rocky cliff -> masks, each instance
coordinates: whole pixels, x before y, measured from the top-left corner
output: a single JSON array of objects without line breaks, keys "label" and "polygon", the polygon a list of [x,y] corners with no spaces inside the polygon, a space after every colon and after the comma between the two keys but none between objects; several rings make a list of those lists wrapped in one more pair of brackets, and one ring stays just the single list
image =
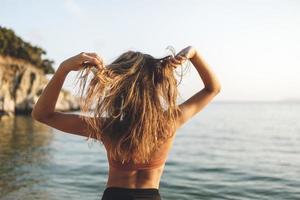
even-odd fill
[{"label": "rocky cliff", "polygon": [[[0,56],[0,119],[4,116],[12,116],[15,114],[28,114],[32,111],[33,106],[37,101],[39,96],[48,82],[45,72],[41,69],[24,60],[20,59],[12,58],[8,56]],[[56,105],[56,109],[62,111],[78,110],[79,106],[78,99],[71,95],[68,91],[62,90],[59,95],[59,97]]]}]

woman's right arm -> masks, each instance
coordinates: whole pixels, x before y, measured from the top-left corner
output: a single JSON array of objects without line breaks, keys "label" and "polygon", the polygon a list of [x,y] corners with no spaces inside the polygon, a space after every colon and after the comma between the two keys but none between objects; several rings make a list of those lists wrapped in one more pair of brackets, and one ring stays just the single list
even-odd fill
[{"label": "woman's right arm", "polygon": [[190,46],[177,53],[177,56],[184,56],[192,62],[204,84],[204,88],[199,91],[191,97],[181,104],[179,106],[182,112],[181,112],[178,120],[177,129],[186,122],[186,121],[192,117],[201,110],[219,93],[221,89],[221,85],[218,79],[215,74],[210,67],[204,60],[196,49]]}]

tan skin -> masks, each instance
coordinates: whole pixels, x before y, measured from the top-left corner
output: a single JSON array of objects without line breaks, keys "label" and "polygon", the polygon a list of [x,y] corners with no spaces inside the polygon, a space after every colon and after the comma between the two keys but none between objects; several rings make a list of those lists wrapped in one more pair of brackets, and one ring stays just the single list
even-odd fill
[{"label": "tan skin", "polygon": [[[44,90],[34,107],[32,113],[32,117],[36,120],[47,125],[67,133],[88,137],[87,128],[87,124],[80,117],[80,115],[60,112],[55,110],[55,106],[58,98],[59,93],[62,87],[67,74],[72,71],[79,71],[83,66],[84,60],[88,66],[104,67],[103,59],[95,53],[81,53],[62,62]],[[179,65],[189,59],[195,67],[199,74],[205,86],[205,87],[181,104],[178,106],[183,110],[177,121],[176,126],[178,128],[184,124],[189,119],[201,110],[218,94],[221,88],[220,84],[216,76],[208,65],[196,50],[195,48],[188,46],[178,53],[172,60],[174,64]],[[123,171],[110,166],[107,184],[107,187],[140,188],[159,188],[160,179],[162,175],[165,165],[158,168],[150,170],[141,170]],[[173,143],[176,134],[166,143],[168,149],[170,149]]]}]

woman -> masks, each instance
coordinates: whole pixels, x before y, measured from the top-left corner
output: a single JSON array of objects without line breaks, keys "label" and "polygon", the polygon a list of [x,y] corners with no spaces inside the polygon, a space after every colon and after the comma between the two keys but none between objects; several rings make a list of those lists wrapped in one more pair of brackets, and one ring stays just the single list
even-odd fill
[{"label": "woman", "polygon": [[[109,174],[102,200],[131,199],[161,199],[159,192],[159,185],[167,157],[175,137],[176,130],[211,101],[220,91],[220,84],[214,73],[195,48],[190,46],[185,48],[176,55],[157,59],[150,55],[139,52],[129,51],[122,54],[112,63],[105,66],[101,57],[94,53],[81,53],[62,62],[40,97],[32,112],[32,117],[38,121],[65,132],[95,139],[103,143],[107,152],[107,156],[109,163]],[[82,95],[81,110],[89,115],[68,114],[55,111],[55,105],[66,76],[71,71],[80,71],[84,74],[81,83]],[[177,81],[174,75],[175,68],[182,65],[187,59],[192,62],[204,83],[205,87],[180,105],[176,105],[177,91]],[[84,97],[85,83],[90,72],[94,73]]]}]

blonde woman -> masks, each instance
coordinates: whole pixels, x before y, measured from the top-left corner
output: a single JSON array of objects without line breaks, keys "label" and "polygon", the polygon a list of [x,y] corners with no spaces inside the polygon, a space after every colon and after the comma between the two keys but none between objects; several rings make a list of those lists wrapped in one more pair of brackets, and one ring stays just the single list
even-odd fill
[{"label": "blonde woman", "polygon": [[[32,112],[32,117],[38,121],[65,132],[91,138],[102,143],[106,150],[109,163],[109,173],[106,187],[101,200],[116,200],[161,199],[159,191],[160,179],[164,169],[166,160],[176,135],[176,130],[208,104],[220,91],[221,86],[216,76],[194,47],[189,46],[181,50],[177,55],[160,58],[155,58],[151,55],[140,52],[130,51],[125,52],[109,65],[105,65],[102,58],[94,53],[81,53],[62,62],[40,97]],[[69,71],[79,71],[83,74],[80,85],[82,94],[81,110],[88,115],[69,114],[55,111],[55,107],[59,92]],[[178,94],[177,80],[174,75],[174,69],[188,60],[192,62],[203,82],[205,87],[181,104],[177,106],[176,101]],[[86,92],[83,92],[90,72],[93,76],[89,83]]]}]

